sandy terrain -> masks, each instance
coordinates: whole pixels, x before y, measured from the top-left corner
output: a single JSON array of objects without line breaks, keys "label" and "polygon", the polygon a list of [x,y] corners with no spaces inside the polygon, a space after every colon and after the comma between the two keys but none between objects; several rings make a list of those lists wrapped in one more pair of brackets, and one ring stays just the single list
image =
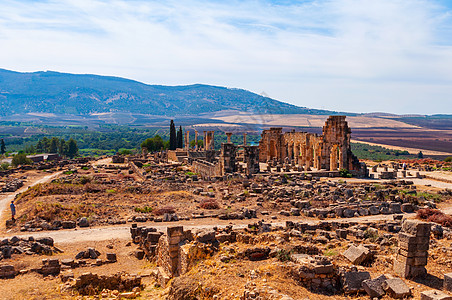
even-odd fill
[{"label": "sandy terrain", "polygon": [[[267,126],[293,126],[316,127],[323,127],[325,122],[328,117],[327,115],[308,115],[300,114],[282,115],[276,114],[254,115],[243,113],[226,116],[214,116],[211,118],[231,123],[261,124]],[[389,119],[370,117],[364,117],[360,116],[356,117],[348,115],[347,120],[351,128],[369,128],[380,127],[403,128],[418,128],[420,127]]]}]

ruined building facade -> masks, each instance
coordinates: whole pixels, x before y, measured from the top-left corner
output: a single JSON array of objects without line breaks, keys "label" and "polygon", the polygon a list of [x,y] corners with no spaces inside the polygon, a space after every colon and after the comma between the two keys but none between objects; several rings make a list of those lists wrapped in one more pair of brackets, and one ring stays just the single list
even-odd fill
[{"label": "ruined building facade", "polygon": [[266,162],[275,161],[280,163],[289,162],[302,166],[306,170],[313,168],[320,170],[337,171],[335,170],[346,169],[358,176],[366,176],[367,170],[365,164],[361,163],[351,151],[350,144],[351,131],[348,124],[345,120],[345,116],[330,116],[327,120],[323,128],[323,134],[321,135],[304,132],[291,132],[283,133],[281,128],[271,128],[262,132],[259,147],[259,158],[260,162]]}]

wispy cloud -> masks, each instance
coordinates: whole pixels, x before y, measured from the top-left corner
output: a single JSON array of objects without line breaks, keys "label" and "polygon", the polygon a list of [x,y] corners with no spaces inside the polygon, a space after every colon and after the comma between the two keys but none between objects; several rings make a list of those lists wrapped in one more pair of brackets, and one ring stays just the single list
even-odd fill
[{"label": "wispy cloud", "polygon": [[67,72],[117,75],[155,84],[185,84],[198,82],[244,88],[259,92],[264,90],[272,97],[299,105],[347,111],[370,111],[452,113],[452,102],[449,97],[452,91],[452,15],[446,1],[408,0],[375,0],[249,1],[203,1],[199,0],[173,1],[82,0],[38,1],[0,0],[0,67],[24,71],[48,69]]}]

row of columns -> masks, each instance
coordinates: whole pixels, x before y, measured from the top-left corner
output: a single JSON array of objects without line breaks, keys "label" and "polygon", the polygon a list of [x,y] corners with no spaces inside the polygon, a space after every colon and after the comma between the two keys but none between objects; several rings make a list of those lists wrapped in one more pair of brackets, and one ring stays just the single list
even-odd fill
[{"label": "row of columns", "polygon": [[[322,169],[322,160],[324,164],[329,161],[329,170],[332,171],[343,168],[347,168],[346,163],[346,150],[341,147],[337,145],[333,145],[331,149],[330,148],[330,153],[326,153],[323,155],[322,150],[319,145],[315,144],[311,146],[308,144],[286,144],[287,158],[291,160],[295,160],[295,163],[302,166],[311,167],[311,166],[318,169]],[[325,161],[320,158],[324,156],[327,160]]]},{"label": "row of columns", "polygon": [[[206,150],[214,150],[214,131],[204,131],[204,145],[203,149]],[[184,149],[189,151],[190,147],[190,135],[188,130],[185,131],[184,142]],[[198,148],[198,131],[195,130],[195,145],[194,149],[197,150]],[[243,145],[246,146],[247,144],[247,133],[243,133]],[[227,137],[227,143],[231,143],[231,139],[232,133],[228,132],[226,133]]]}]

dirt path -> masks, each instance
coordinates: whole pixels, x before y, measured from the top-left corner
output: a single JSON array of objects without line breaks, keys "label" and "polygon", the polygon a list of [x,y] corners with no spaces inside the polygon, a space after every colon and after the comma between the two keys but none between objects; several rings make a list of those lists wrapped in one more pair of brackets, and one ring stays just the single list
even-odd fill
[{"label": "dirt path", "polygon": [[91,165],[95,166],[99,165],[103,165],[110,164],[112,163],[112,159],[111,157],[107,157],[107,158],[102,159],[92,162],[91,161]]},{"label": "dirt path", "polygon": [[[128,226],[120,226],[98,227],[82,229],[77,229],[53,231],[18,233],[13,235],[25,237],[32,236],[36,238],[43,237],[52,237],[56,243],[72,243],[94,241],[103,241],[113,239],[119,239],[126,240],[130,239],[130,225]],[[204,219],[200,220],[194,220],[169,223],[157,223],[151,222],[143,223],[139,223],[139,226],[147,226],[156,228],[159,231],[165,231],[168,226],[184,226],[184,229],[190,229],[194,231],[201,229],[210,229],[216,226],[221,227],[232,225],[236,229],[247,227],[248,224],[257,223],[257,219],[234,221],[235,222],[215,219]],[[393,220],[393,215],[376,215],[372,216],[356,217],[344,219],[330,219],[338,222],[363,222],[388,220]],[[302,217],[292,217],[287,220],[298,222],[306,222],[314,224],[320,222],[321,220]],[[265,221],[273,226],[285,226],[286,218],[275,222]],[[405,214],[405,218],[412,218],[416,214],[412,213],[410,214]],[[6,238],[10,237],[14,234],[7,234],[0,238],[0,240]],[[452,212],[452,207],[444,209]]]},{"label": "dirt path", "polygon": [[[16,191],[12,193],[2,194],[0,194],[0,220],[4,220],[3,215],[9,207],[9,205],[10,201],[14,199],[16,195],[17,195],[25,191],[30,187],[34,186],[41,183],[45,183],[51,180],[62,173],[62,171],[58,172],[57,172],[50,174],[39,176],[30,181],[25,183],[23,187]],[[3,223],[0,227],[1,228],[3,227]]]}]

